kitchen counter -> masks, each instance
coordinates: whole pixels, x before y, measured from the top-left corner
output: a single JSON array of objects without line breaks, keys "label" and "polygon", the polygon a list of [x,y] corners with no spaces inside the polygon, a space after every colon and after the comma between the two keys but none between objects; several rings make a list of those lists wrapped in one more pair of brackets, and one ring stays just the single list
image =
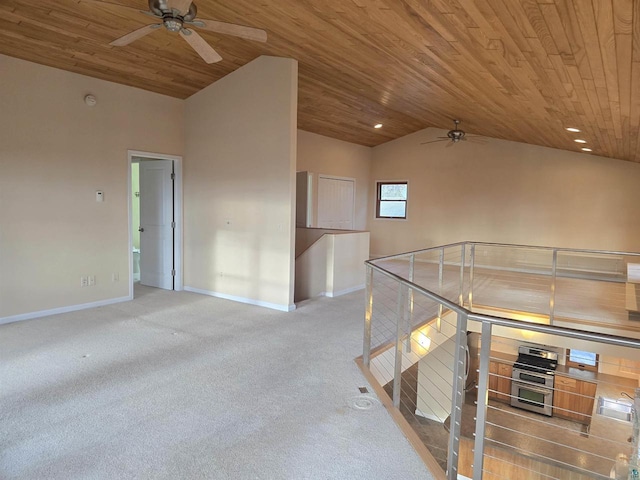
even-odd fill
[{"label": "kitchen counter", "polygon": [[502,352],[496,351],[492,351],[491,350],[490,355],[491,360],[498,361],[511,364],[515,363],[517,359],[517,355]]}]

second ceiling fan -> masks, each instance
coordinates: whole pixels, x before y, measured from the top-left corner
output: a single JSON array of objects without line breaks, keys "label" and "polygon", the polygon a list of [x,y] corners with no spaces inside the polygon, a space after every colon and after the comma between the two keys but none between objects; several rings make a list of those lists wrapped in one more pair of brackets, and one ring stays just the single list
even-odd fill
[{"label": "second ceiling fan", "polygon": [[123,36],[113,41],[110,45],[121,47],[128,45],[134,41],[143,37],[164,26],[168,31],[177,33],[202,57],[205,62],[211,64],[223,59],[192,27],[196,27],[205,30],[223,34],[231,35],[246,39],[263,42],[267,41],[267,33],[263,30],[236,24],[232,24],[208,19],[196,19],[197,13],[197,6],[190,0],[148,0],[149,12],[141,12],[157,18],[161,23],[146,25]]}]

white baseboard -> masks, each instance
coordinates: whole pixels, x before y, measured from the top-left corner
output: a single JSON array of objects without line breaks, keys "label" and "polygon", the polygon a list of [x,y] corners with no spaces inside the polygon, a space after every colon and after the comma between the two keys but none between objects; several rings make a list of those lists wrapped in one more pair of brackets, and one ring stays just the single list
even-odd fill
[{"label": "white baseboard", "polygon": [[296,308],[295,304],[287,305],[277,304],[248,298],[225,294],[223,293],[205,290],[187,286],[184,286],[184,290],[189,292],[201,294],[234,301],[241,303],[259,306],[282,311],[289,312],[295,310]]},{"label": "white baseboard", "polygon": [[329,292],[325,294],[328,297],[336,297],[350,293],[360,290],[363,290],[366,286],[363,284],[336,292]]},{"label": "white baseboard", "polygon": [[94,308],[123,302],[133,300],[133,296],[127,296],[81,304],[74,305],[39,311],[4,317],[0,317],[0,325],[26,320],[76,311],[81,310]]}]

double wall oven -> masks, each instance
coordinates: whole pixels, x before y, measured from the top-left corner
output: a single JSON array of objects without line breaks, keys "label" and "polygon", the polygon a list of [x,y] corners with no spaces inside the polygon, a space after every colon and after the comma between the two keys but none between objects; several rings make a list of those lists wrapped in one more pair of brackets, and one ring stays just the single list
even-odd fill
[{"label": "double wall oven", "polygon": [[558,354],[552,351],[532,346],[520,346],[518,358],[513,367],[511,389],[511,405],[520,408],[552,417],[553,393],[554,381],[558,358]]}]

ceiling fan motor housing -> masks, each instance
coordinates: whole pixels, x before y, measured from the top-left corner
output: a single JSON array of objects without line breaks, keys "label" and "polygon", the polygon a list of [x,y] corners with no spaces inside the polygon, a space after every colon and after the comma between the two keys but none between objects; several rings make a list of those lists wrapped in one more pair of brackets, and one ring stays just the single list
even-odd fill
[{"label": "ceiling fan motor housing", "polygon": [[461,130],[456,129],[448,132],[447,135],[453,142],[457,142],[463,139],[465,135],[465,132]]},{"label": "ceiling fan motor housing", "polygon": [[177,32],[181,30],[183,22],[190,22],[194,20],[197,14],[197,6],[192,2],[187,13],[183,15],[177,10],[168,7],[166,0],[149,0],[148,3],[150,11],[155,15],[162,18],[164,23],[168,30]]}]

